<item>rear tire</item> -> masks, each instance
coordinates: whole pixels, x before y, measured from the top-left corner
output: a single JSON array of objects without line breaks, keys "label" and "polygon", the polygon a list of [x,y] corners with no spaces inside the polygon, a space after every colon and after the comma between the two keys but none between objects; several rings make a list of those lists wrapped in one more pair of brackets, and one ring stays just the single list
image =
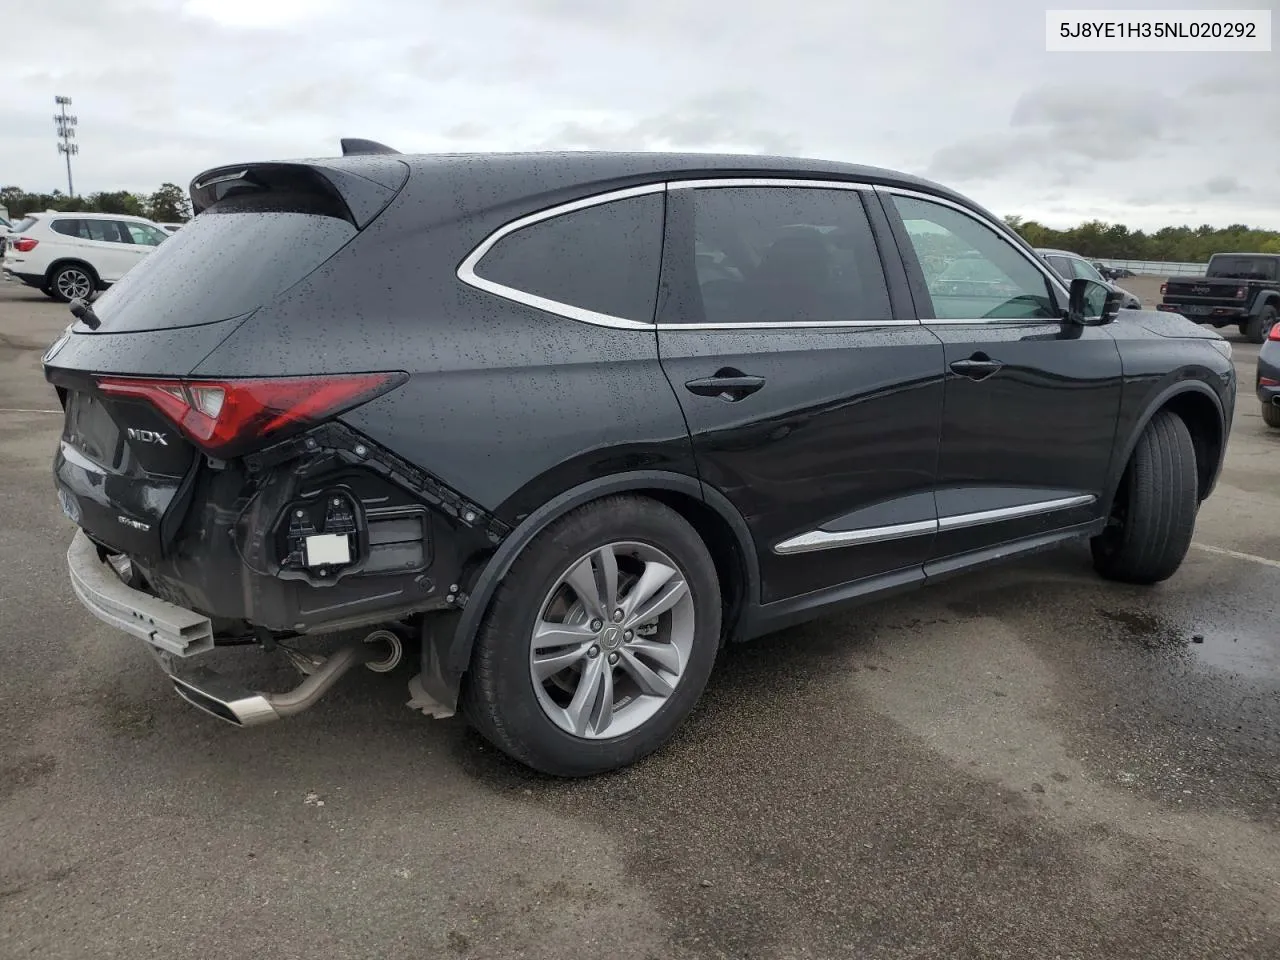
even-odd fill
[{"label": "rear tire", "polygon": [[[512,758],[545,774],[580,778],[628,766],[661,747],[690,713],[704,689],[718,653],[721,618],[720,589],[712,556],[693,527],[672,509],[641,496],[616,496],[586,504],[553,523],[526,547],[503,578],[481,624],[461,700],[466,717],[484,737]],[[616,621],[632,640],[624,645],[610,613],[594,614],[592,604],[609,594],[606,555],[614,557],[616,610],[628,609],[624,619]],[[654,619],[632,619],[628,601],[639,596],[633,588],[652,598],[635,603],[637,611],[651,610],[658,599],[677,594],[681,598]],[[638,684],[638,678],[670,684],[669,693],[656,683],[656,696]],[[599,592],[585,603],[575,584]],[[642,591],[640,576],[655,592]],[[636,667],[636,650],[645,659]],[[575,733],[574,717],[582,718]]]},{"label": "rear tire", "polygon": [[1268,427],[1275,428],[1280,428],[1280,408],[1271,403],[1261,403],[1261,414],[1264,421]]},{"label": "rear tire", "polygon": [[1198,485],[1195,449],[1186,423],[1173,412],[1161,411],[1149,422],[1132,454],[1113,505],[1108,528],[1090,541],[1095,568],[1104,578],[1138,584],[1155,584],[1175,574],[1190,547],[1198,508]]},{"label": "rear tire", "polygon": [[70,263],[57,267],[49,276],[49,282],[45,292],[54,299],[66,303],[78,298],[88,301],[97,287],[97,277],[90,268],[78,263]]},{"label": "rear tire", "polygon": [[1277,313],[1274,307],[1268,306],[1241,326],[1241,331],[1250,342],[1260,344],[1266,340],[1277,319]]}]

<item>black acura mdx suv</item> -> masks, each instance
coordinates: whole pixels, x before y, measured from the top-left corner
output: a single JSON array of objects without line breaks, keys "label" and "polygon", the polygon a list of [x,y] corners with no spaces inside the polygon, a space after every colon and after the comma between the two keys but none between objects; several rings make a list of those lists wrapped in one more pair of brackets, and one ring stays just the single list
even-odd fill
[{"label": "black acura mdx suv", "polygon": [[[886,170],[826,162],[744,156],[579,153],[403,156],[374,143],[346,141],[342,158],[226,165],[193,180],[194,220],[93,304],[73,303],[76,320],[43,361],[66,414],[54,470],[61,506],[79,528],[68,554],[72,587],[92,614],[146,642],[183,698],[220,718],[246,726],[305,710],[354,664],[387,671],[410,652],[412,705],[438,717],[459,710],[502,751],[539,770],[572,777],[618,768],[654,751],[674,732],[704,690],[719,648],[862,601],[1084,537],[1103,577],[1152,584],[1176,572],[1221,467],[1237,388],[1227,342],[1179,316],[1118,309],[1117,296],[1083,278],[1067,287],[1001,219],[942,186]],[[257,691],[209,669],[205,652],[222,644],[255,644],[289,658],[304,677],[287,693]],[[958,258],[990,265],[966,280],[945,269]]]}]

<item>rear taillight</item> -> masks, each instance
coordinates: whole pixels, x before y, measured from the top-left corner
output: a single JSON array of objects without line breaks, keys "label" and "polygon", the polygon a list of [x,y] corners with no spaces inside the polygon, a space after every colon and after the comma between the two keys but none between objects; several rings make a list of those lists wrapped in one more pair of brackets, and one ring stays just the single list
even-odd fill
[{"label": "rear taillight", "polygon": [[1236,288],[1235,297],[1237,299],[1243,299],[1247,296],[1248,288],[1243,286]]},{"label": "rear taillight", "polygon": [[408,379],[405,373],[367,373],[354,375],[223,380],[120,378],[99,378],[98,387],[108,396],[146,400],[175,423],[189,439],[208,453],[228,457],[311,426],[388,391]]},{"label": "rear taillight", "polygon": [[14,249],[19,252],[28,253],[37,246],[39,242],[36,238],[20,237],[13,242]]},{"label": "rear taillight", "polygon": [[1272,325],[1268,334],[1268,340],[1273,341],[1280,341],[1280,323]]},{"label": "rear taillight", "polygon": [[1166,294],[1168,285],[1167,283],[1162,283],[1160,287],[1160,293],[1163,297]]}]

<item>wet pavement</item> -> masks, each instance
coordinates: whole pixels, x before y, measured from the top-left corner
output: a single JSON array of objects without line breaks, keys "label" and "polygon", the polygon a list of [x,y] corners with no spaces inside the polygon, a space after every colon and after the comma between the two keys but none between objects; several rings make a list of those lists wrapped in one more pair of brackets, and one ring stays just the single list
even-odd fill
[{"label": "wet pavement", "polygon": [[[195,712],[174,697],[142,649],[83,614],[66,583],[64,553],[71,534],[50,491],[49,461],[59,422],[37,368],[39,352],[65,324],[65,309],[0,283],[0,584],[0,956],[364,958],[964,958],[1280,957],[1280,485],[1275,477],[1280,431],[1267,433],[1249,391],[1257,347],[1235,343],[1243,390],[1223,481],[1199,518],[1196,546],[1175,578],[1153,590],[1102,583],[1091,574],[1086,550],[1076,547],[821,621],[725,652],[697,713],[665,751],[629,771],[584,782],[551,782],[505,760],[457,721],[430,721],[405,709],[407,674],[353,674],[315,711],[273,726],[240,732]],[[262,667],[261,654],[231,650],[216,655],[247,677]]]}]

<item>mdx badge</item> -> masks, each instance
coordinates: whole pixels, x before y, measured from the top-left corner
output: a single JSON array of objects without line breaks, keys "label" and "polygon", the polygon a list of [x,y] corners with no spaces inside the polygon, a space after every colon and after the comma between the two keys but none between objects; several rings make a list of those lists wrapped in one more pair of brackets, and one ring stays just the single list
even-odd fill
[{"label": "mdx badge", "polygon": [[128,438],[139,442],[167,446],[167,442],[165,434],[161,432],[129,427],[127,431]]}]

